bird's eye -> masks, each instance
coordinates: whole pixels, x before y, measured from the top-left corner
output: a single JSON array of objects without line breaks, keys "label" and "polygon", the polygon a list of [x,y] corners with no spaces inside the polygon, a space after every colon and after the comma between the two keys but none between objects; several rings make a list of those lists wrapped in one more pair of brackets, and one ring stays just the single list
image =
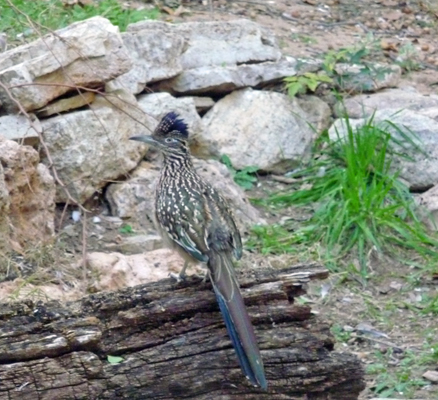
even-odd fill
[{"label": "bird's eye", "polygon": [[165,143],[173,143],[174,141],[174,139],[172,138],[166,138],[165,141]]}]

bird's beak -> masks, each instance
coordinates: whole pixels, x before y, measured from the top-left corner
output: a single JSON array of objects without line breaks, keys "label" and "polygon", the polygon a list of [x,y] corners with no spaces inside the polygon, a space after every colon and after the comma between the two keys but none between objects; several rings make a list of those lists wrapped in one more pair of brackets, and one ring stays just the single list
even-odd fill
[{"label": "bird's beak", "polygon": [[141,136],[134,136],[129,138],[129,140],[133,140],[143,142],[152,146],[156,147],[160,147],[160,143],[150,135],[143,135]]}]

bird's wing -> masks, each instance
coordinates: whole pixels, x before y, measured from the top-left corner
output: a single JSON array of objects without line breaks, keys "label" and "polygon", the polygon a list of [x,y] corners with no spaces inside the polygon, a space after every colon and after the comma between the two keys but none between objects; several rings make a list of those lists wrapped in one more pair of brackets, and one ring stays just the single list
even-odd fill
[{"label": "bird's wing", "polygon": [[211,217],[205,206],[205,202],[202,197],[194,197],[180,188],[177,199],[171,198],[163,193],[160,202],[165,205],[172,204],[172,206],[157,207],[156,215],[161,226],[165,227],[169,237],[191,256],[201,262],[208,262],[208,248],[207,239],[209,222]]},{"label": "bird's wing", "polygon": [[242,253],[242,243],[240,233],[238,229],[234,218],[233,213],[227,202],[213,187],[209,186],[208,188],[210,197],[214,199],[214,202],[212,203],[217,209],[216,211],[218,215],[220,220],[223,221],[223,227],[229,232],[231,239],[231,245],[233,250],[233,254],[238,261],[241,257]]},{"label": "bird's wing", "polygon": [[204,247],[199,245],[199,240],[200,238],[195,231],[193,231],[189,224],[180,224],[176,226],[176,234],[174,238],[175,242],[179,245],[195,259],[201,262],[208,262],[208,256],[201,251],[199,247]]}]

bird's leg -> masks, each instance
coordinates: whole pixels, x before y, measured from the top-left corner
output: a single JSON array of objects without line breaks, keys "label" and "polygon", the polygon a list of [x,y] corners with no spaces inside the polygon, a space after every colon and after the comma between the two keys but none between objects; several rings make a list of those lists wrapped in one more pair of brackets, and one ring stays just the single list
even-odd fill
[{"label": "bird's leg", "polygon": [[[185,261],[182,269],[179,274],[171,273],[168,275],[172,278],[178,283],[184,281],[186,278],[186,270],[189,264],[189,261]],[[202,279],[202,283],[205,283],[209,277],[209,273],[207,269],[204,274],[199,274],[193,275],[200,279]]]},{"label": "bird's leg", "polygon": [[177,283],[178,283],[185,280],[186,276],[186,270],[188,266],[189,262],[187,261],[185,261],[182,269],[179,274],[171,273],[168,275],[172,278],[175,279]]}]

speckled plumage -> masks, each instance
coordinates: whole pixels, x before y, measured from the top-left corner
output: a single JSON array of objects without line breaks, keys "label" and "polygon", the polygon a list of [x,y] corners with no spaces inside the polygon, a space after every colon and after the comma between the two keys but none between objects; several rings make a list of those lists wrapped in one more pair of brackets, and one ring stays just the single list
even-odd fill
[{"label": "speckled plumage", "polygon": [[188,262],[201,262],[206,264],[211,282],[228,331],[243,371],[253,384],[266,389],[267,385],[262,360],[253,329],[242,298],[232,262],[232,257],[239,259],[242,254],[241,238],[230,208],[224,198],[208,183],[202,180],[193,167],[190,156],[187,125],[173,112],[164,116],[152,136],[142,136],[131,138],[153,145],[164,153],[164,161],[157,187],[155,200],[157,225],[160,232],[169,244],[180,252]]}]

